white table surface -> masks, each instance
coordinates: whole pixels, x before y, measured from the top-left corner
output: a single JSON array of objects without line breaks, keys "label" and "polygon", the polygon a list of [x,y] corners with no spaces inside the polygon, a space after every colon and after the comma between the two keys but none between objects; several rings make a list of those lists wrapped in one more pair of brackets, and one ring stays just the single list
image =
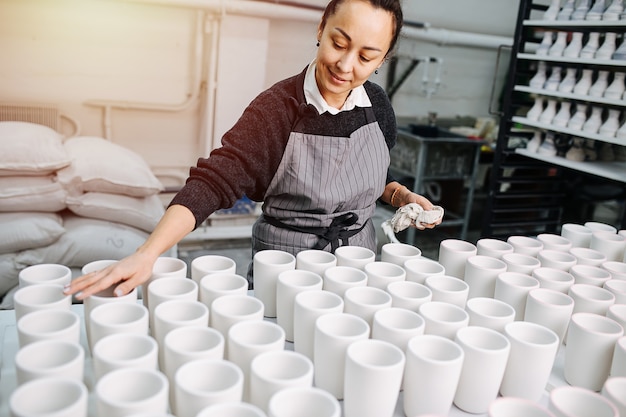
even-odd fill
[{"label": "white table surface", "polygon": [[[14,358],[19,347],[16,327],[14,310],[0,310],[0,342],[2,347],[0,359],[1,363],[0,374],[0,417],[10,417],[8,405],[10,396],[17,385]],[[553,370],[544,395],[540,402],[543,406],[547,406],[548,400],[548,393],[552,388],[566,384],[563,375],[563,345],[558,352]],[[93,388],[94,384],[91,358],[83,327],[82,326],[81,343],[85,349],[85,383],[90,393],[89,417],[97,417],[93,406]],[[486,417],[488,414],[472,414],[466,413],[453,406],[450,411],[448,417],[466,417],[470,416],[481,417]],[[401,391],[395,412],[393,417],[404,417],[402,402],[403,395]],[[83,304],[74,304],[70,307],[83,319]],[[292,344],[287,342],[285,348],[292,349]]]}]

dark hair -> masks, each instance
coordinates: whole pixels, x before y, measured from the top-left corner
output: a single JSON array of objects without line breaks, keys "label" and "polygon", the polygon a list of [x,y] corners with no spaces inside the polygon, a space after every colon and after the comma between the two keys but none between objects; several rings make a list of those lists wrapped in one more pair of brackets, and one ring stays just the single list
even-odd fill
[{"label": "dark hair", "polygon": [[[364,1],[370,4],[375,8],[382,9],[392,14],[394,21],[393,35],[387,55],[391,53],[396,46],[403,23],[403,14],[400,0],[358,0],[360,1]],[[335,14],[337,9],[345,0],[331,0],[326,7],[323,14],[321,22],[321,28],[324,28],[329,17]]]}]

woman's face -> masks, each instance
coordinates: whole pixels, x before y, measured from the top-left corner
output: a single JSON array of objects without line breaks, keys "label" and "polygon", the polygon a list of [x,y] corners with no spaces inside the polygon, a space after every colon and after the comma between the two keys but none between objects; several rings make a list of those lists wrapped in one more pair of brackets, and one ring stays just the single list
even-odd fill
[{"label": "woman's face", "polygon": [[316,79],[318,87],[323,97],[330,106],[341,108],[351,90],[363,84],[376,69],[382,64],[390,46],[393,34],[393,18],[392,14],[382,9],[377,9],[367,2],[360,0],[347,0],[338,7],[335,14],[329,17],[324,27],[320,26],[318,34],[320,44],[317,54]]}]

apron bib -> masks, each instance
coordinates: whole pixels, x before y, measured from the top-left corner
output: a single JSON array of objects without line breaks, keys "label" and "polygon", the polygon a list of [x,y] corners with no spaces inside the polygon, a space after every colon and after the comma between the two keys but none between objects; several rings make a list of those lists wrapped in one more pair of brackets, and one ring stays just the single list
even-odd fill
[{"label": "apron bib", "polygon": [[364,246],[376,252],[376,231],[370,219],[374,214],[376,202],[384,190],[389,162],[389,153],[384,136],[375,118],[372,108],[363,108],[367,123],[347,137],[329,137],[292,131],[279,167],[267,190],[263,206],[263,214],[254,225],[252,242],[253,252],[269,249],[286,251],[295,255],[302,250],[315,248],[333,252],[340,245],[351,245]]}]

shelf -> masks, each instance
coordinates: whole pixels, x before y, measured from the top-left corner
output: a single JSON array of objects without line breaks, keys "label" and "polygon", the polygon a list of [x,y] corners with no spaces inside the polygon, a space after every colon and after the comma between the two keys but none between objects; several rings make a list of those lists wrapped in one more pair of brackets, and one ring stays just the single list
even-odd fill
[{"label": "shelf", "polygon": [[576,58],[560,57],[556,57],[545,55],[539,55],[527,53],[518,53],[517,56],[518,59],[522,59],[539,61],[552,62],[564,63],[577,64],[585,64],[603,66],[626,67],[626,60],[608,60],[588,59]]},{"label": "shelf", "polygon": [[586,95],[581,95],[541,89],[532,88],[527,86],[515,86],[513,90],[517,91],[546,96],[568,99],[606,105],[619,106],[626,106],[626,100],[621,100],[609,99],[601,97],[594,97]]},{"label": "shelf", "polygon": [[512,121],[517,123],[545,130],[567,134],[578,137],[596,140],[624,146],[626,145],[626,140],[614,137],[608,137],[597,134],[594,134],[578,130],[560,127],[549,124],[532,121],[524,117],[515,116],[512,117]]},{"label": "shelf", "polygon": [[597,28],[600,30],[604,30],[612,28],[621,29],[626,28],[626,21],[624,20],[605,21],[601,20],[597,21],[585,20],[524,20],[522,25],[530,27],[537,27],[561,29],[570,29],[575,30],[576,28],[587,29]]},{"label": "shelf", "polygon": [[528,151],[524,149],[517,149],[516,153],[523,155],[527,157],[540,160],[551,164],[556,165],[605,178],[620,182],[626,183],[626,162],[619,161],[609,162],[582,162],[572,161],[562,157],[554,156],[548,156]]}]

